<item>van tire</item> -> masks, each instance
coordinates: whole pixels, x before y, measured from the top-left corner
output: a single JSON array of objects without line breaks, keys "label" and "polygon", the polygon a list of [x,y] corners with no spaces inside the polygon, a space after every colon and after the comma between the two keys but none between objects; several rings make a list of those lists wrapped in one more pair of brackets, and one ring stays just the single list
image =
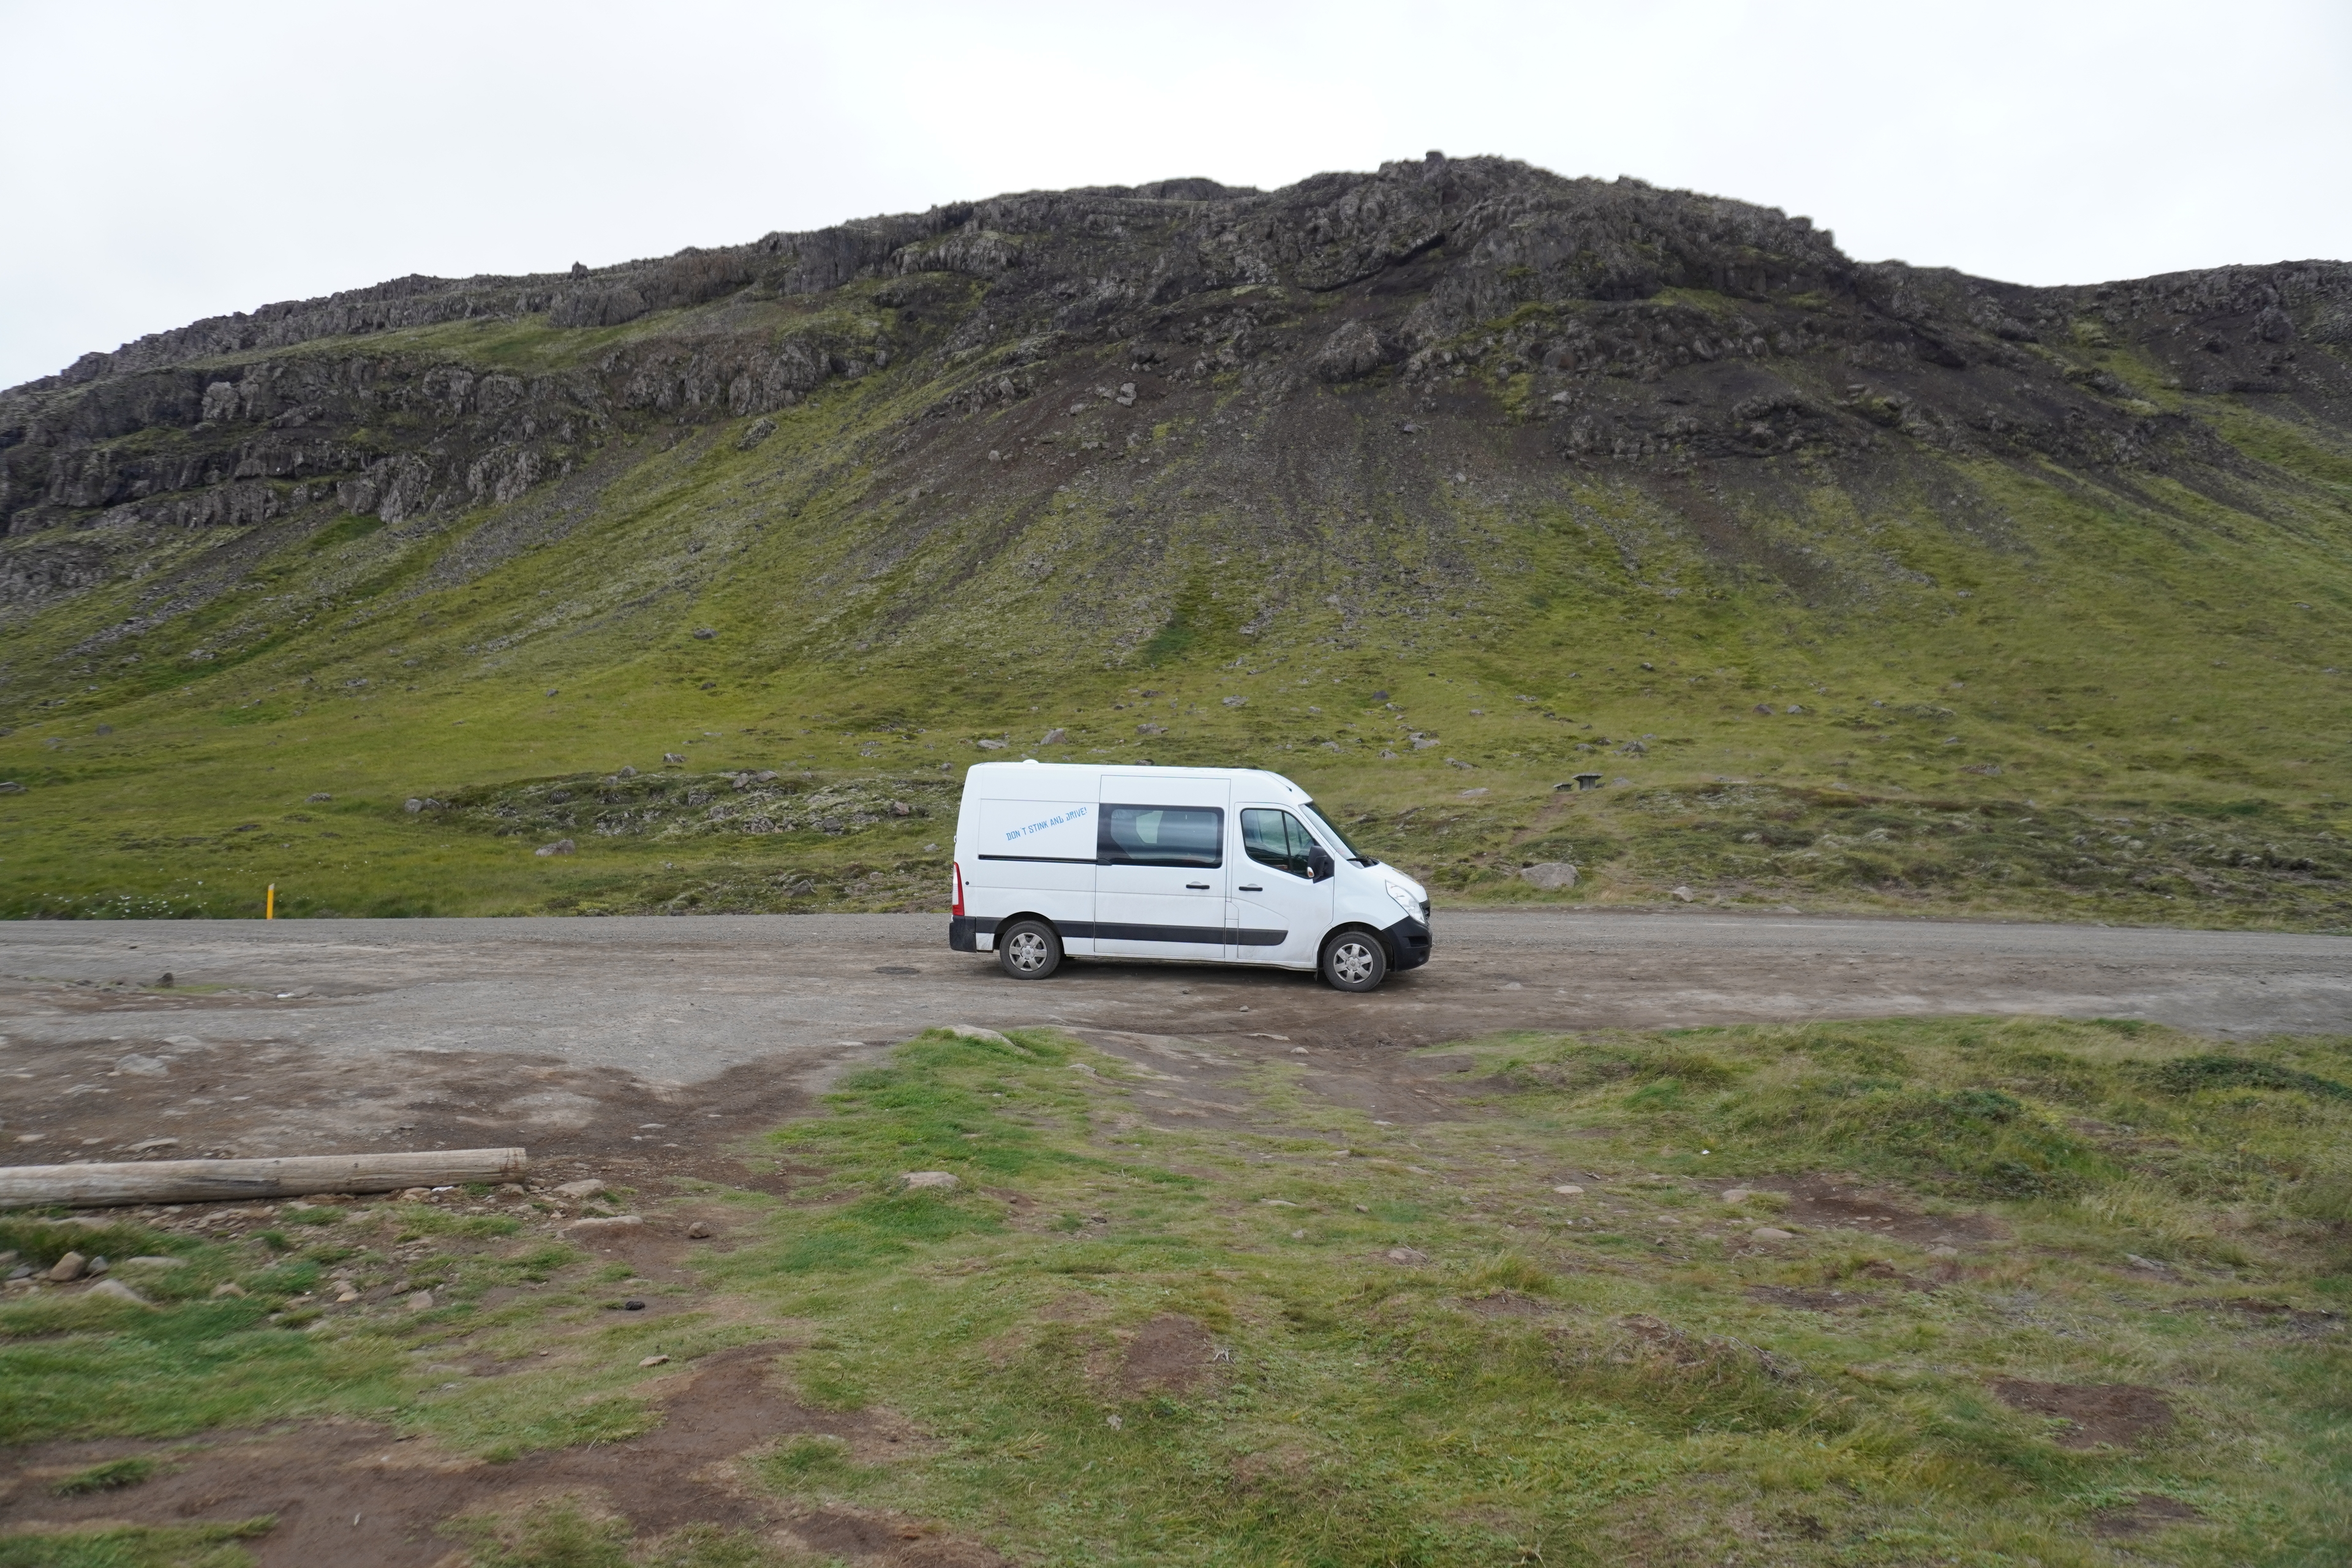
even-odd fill
[{"label": "van tire", "polygon": [[1064,958],[1063,943],[1055,929],[1044,920],[1026,918],[1015,921],[995,932],[995,944],[1001,970],[1010,977],[1021,980],[1039,980],[1053,974]]},{"label": "van tire", "polygon": [[1376,989],[1383,981],[1390,966],[1384,946],[1378,935],[1360,928],[1335,932],[1324,944],[1318,966],[1323,979],[1336,989],[1357,994]]}]

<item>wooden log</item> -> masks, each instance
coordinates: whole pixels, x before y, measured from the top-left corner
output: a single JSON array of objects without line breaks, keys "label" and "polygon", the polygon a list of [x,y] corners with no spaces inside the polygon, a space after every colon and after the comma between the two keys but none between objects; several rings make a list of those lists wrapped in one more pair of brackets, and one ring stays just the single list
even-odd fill
[{"label": "wooden log", "polygon": [[521,1180],[529,1168],[525,1149],[503,1148],[252,1159],[188,1160],[0,1167],[0,1209],[56,1205],[79,1207],[244,1200],[333,1193],[370,1193],[472,1183],[509,1183]]}]

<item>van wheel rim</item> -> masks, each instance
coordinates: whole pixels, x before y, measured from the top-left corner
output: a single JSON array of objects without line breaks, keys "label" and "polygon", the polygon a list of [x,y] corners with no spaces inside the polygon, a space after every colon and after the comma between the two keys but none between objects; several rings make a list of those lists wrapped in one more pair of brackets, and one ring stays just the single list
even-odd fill
[{"label": "van wheel rim", "polygon": [[1337,977],[1349,984],[1361,984],[1372,974],[1375,961],[1369,948],[1360,942],[1351,942],[1341,944],[1333,951],[1332,968]]},{"label": "van wheel rim", "polygon": [[1033,971],[1042,967],[1046,958],[1046,945],[1042,936],[1030,931],[1016,934],[1010,944],[1012,961],[1016,967],[1025,971]]}]

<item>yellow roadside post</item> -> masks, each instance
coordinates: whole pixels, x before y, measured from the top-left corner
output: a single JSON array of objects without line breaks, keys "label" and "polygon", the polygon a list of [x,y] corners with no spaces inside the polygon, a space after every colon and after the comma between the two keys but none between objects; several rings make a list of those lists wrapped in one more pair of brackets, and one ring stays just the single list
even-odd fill
[{"label": "yellow roadside post", "polygon": [[265,920],[274,920],[275,885],[271,884],[267,887],[266,897]]}]

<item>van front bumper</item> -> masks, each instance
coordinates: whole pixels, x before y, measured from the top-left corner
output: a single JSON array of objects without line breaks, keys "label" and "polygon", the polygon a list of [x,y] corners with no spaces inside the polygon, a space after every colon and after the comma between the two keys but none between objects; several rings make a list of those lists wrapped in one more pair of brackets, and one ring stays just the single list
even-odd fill
[{"label": "van front bumper", "polygon": [[961,952],[975,952],[980,951],[977,939],[980,935],[992,935],[999,922],[997,919],[990,917],[950,916],[949,941],[951,951]]},{"label": "van front bumper", "polygon": [[1381,933],[1388,953],[1391,971],[1401,971],[1417,967],[1428,962],[1433,949],[1433,938],[1431,927],[1423,921],[1408,918],[1385,928]]}]

